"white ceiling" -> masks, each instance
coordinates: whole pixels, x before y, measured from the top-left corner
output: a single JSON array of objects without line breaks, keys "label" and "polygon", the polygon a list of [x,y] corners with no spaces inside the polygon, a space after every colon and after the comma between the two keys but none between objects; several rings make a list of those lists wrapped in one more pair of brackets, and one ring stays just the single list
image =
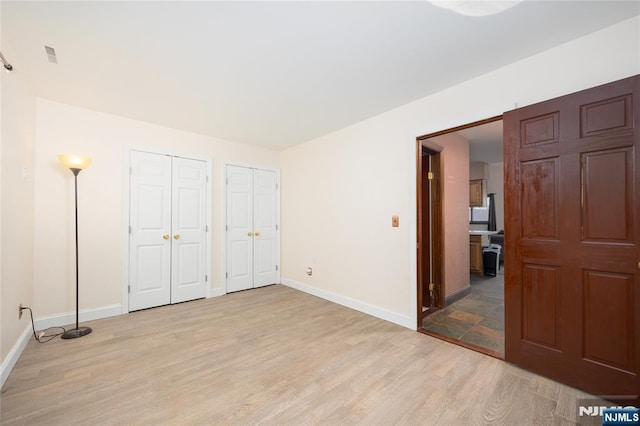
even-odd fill
[{"label": "white ceiling", "polygon": [[[472,18],[432,6],[427,1],[399,2],[337,1],[177,2],[92,2],[15,2],[1,1],[2,50],[18,72],[31,78],[36,95],[65,103],[207,135],[280,149],[326,134],[570,40],[640,14],[640,1],[526,1],[499,15]],[[48,63],[43,45],[55,47],[59,64]]]}]

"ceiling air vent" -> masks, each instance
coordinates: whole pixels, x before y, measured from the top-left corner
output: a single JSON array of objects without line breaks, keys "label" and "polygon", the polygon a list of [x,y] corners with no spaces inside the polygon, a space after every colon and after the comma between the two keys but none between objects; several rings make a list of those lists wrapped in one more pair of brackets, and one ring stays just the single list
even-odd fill
[{"label": "ceiling air vent", "polygon": [[45,50],[47,54],[49,62],[57,64],[57,59],[56,55],[55,50],[54,48],[49,46],[45,46]]}]

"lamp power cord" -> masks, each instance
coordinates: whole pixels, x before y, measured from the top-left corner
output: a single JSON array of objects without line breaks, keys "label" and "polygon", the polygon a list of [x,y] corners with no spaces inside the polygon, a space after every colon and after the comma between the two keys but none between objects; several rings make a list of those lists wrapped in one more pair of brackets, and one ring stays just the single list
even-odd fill
[{"label": "lamp power cord", "polygon": [[[35,340],[39,343],[46,343],[62,335],[67,330],[63,327],[50,327],[42,331],[38,334],[36,333],[33,314],[31,307],[26,307],[20,306],[20,314],[24,310],[28,310],[30,313],[31,322],[33,333]],[[54,329],[62,330],[62,332],[51,334],[46,334],[51,330],[56,330]]]}]

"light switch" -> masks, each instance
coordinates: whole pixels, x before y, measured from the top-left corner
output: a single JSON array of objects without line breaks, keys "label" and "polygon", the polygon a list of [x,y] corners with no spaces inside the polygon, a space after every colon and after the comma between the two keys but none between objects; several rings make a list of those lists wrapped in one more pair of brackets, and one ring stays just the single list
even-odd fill
[{"label": "light switch", "polygon": [[392,227],[399,227],[399,216],[395,215],[393,216],[392,217]]}]

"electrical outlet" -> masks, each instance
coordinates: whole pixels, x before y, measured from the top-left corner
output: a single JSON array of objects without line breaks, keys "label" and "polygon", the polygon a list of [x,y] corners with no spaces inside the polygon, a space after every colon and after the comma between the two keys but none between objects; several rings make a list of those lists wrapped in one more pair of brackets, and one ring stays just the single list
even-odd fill
[{"label": "electrical outlet", "polygon": [[307,267],[306,270],[306,274],[310,276],[311,276],[313,272],[311,267]]},{"label": "electrical outlet", "polygon": [[22,312],[24,308],[23,309],[23,305],[22,302],[19,306],[19,319],[23,318],[22,317]]}]

